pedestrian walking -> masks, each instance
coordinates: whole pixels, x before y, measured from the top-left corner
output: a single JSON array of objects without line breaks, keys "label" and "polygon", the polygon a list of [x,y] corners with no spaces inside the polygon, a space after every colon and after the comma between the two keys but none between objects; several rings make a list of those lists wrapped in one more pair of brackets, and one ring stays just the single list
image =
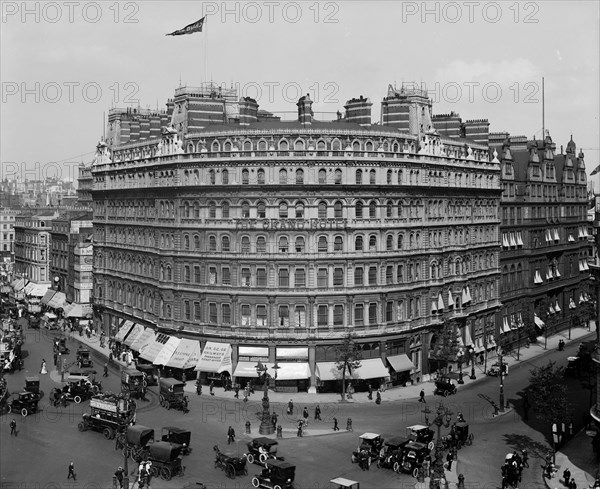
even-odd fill
[{"label": "pedestrian walking", "polygon": [[123,468],[119,466],[117,470],[115,471],[114,476],[117,480],[119,484],[120,489],[123,489],[124,472]]},{"label": "pedestrian walking", "polygon": [[303,415],[304,423],[307,424],[308,424],[309,412],[307,407],[304,407],[302,417]]},{"label": "pedestrian walking", "polygon": [[230,427],[229,425],[228,432],[228,444],[233,443],[235,443],[235,432],[231,425]]},{"label": "pedestrian walking", "polygon": [[452,464],[453,460],[453,456],[451,452],[448,452],[447,457],[446,455],[446,460],[448,464],[447,470],[450,471],[451,471]]},{"label": "pedestrian walking", "polygon": [[506,475],[502,475],[501,489],[508,489],[508,483]]},{"label": "pedestrian walking", "polygon": [[74,465],[73,461],[71,461],[68,468],[68,481],[72,476],[73,480],[76,480],[76,475],[74,471]]},{"label": "pedestrian walking", "polygon": [[335,431],[339,431],[338,421],[337,418],[334,417],[333,420],[334,424],[333,429]]},{"label": "pedestrian walking", "polygon": [[425,403],[425,393],[423,389],[420,392],[419,397],[419,402],[421,402]]},{"label": "pedestrian walking", "polygon": [[523,466],[529,468],[528,459],[528,453],[524,448],[522,451],[522,460]]},{"label": "pedestrian walking", "polygon": [[381,404],[381,395],[379,391],[377,391],[376,396],[376,401],[375,401],[377,405]]},{"label": "pedestrian walking", "polygon": [[368,384],[368,399],[371,400],[372,400],[372,394],[373,390],[372,389],[371,384]]},{"label": "pedestrian walking", "polygon": [[314,417],[315,421],[321,421],[321,410],[319,405],[317,404],[315,408],[315,413]]},{"label": "pedestrian walking", "polygon": [[303,428],[304,420],[299,418],[297,427],[298,425],[297,435],[298,437],[302,437],[303,435]]},{"label": "pedestrian walking", "polygon": [[288,402],[287,413],[289,415],[293,415],[294,405],[293,406],[293,402],[290,398],[289,404]]},{"label": "pedestrian walking", "polygon": [[55,351],[53,355],[54,365],[55,366],[57,366],[58,358],[58,353]]},{"label": "pedestrian walking", "polygon": [[214,397],[214,381],[211,381],[209,385],[210,395],[213,395]]},{"label": "pedestrian walking", "polygon": [[40,372],[40,374],[46,374],[48,373],[45,359],[43,359],[42,362]]},{"label": "pedestrian walking", "polygon": [[239,399],[239,394],[240,388],[239,384],[235,384],[235,388],[234,389],[235,393],[234,397],[237,399]]},{"label": "pedestrian walking", "polygon": [[274,428],[276,428],[278,419],[278,417],[275,411],[272,413],[271,420]]},{"label": "pedestrian walking", "polygon": [[13,418],[10,423],[11,432],[10,433],[11,437],[14,433],[15,438],[17,436],[17,432],[16,427],[17,427],[16,420]]},{"label": "pedestrian walking", "polygon": [[103,369],[104,370],[103,377],[108,377],[108,363],[105,363]]},{"label": "pedestrian walking", "polygon": [[569,471],[568,467],[563,471],[564,485],[567,487],[569,487],[570,480],[571,474],[570,469]]},{"label": "pedestrian walking", "polygon": [[568,489],[577,489],[577,485],[574,479],[571,479],[570,483],[568,487]]},{"label": "pedestrian walking", "polygon": [[200,378],[198,378],[196,382],[196,391],[197,395],[201,395],[202,393],[202,386]]}]

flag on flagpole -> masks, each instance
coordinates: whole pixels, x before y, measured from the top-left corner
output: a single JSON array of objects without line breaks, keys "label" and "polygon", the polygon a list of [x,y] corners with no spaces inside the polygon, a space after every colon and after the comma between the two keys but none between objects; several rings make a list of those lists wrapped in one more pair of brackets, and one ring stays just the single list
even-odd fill
[{"label": "flag on flagpole", "polygon": [[205,16],[199,20],[193,23],[188,25],[181,29],[174,31],[170,33],[166,34],[166,36],[173,36],[191,34],[197,32],[202,32],[203,25],[205,21]]},{"label": "flag on flagpole", "polygon": [[591,172],[590,176],[592,176],[600,172],[600,165],[598,166]]}]

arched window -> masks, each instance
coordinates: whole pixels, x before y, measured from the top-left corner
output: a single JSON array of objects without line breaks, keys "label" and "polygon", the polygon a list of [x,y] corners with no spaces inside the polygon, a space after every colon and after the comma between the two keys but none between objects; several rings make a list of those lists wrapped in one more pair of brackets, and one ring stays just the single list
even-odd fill
[{"label": "arched window", "polygon": [[390,251],[393,250],[393,237],[392,235],[388,235],[386,238],[386,250]]},{"label": "arched window", "polygon": [[302,151],[305,149],[305,145],[303,140],[296,140],[294,143],[294,151]]},{"label": "arched window", "polygon": [[318,218],[321,219],[326,219],[327,217],[327,203],[323,201],[320,201],[318,205]]},{"label": "arched window", "polygon": [[295,247],[296,253],[303,253],[305,250],[305,241],[304,237],[300,236],[297,236],[295,240]]},{"label": "arched window", "polygon": [[376,251],[377,244],[377,240],[375,235],[370,235],[369,240],[369,251]]},{"label": "arched window", "polygon": [[376,183],[376,171],[373,169],[371,169],[369,173],[369,181],[371,185],[377,184]]},{"label": "arched window", "polygon": [[266,253],[266,238],[263,236],[259,236],[257,239],[257,252],[260,253]]},{"label": "arched window", "polygon": [[195,250],[199,250],[200,248],[200,239],[199,235],[194,235],[194,248]]},{"label": "arched window", "polygon": [[327,252],[328,250],[328,246],[327,237],[325,236],[320,236],[318,239],[318,252]]},{"label": "arched window", "polygon": [[214,201],[210,201],[212,202],[209,202],[209,218],[211,219],[215,219],[216,217],[216,204]]},{"label": "arched window", "polygon": [[392,170],[388,170],[386,176],[386,182],[388,185],[392,184]]},{"label": "arched window", "polygon": [[355,212],[356,218],[362,218],[363,216],[363,204],[360,200],[356,202],[355,207]]},{"label": "arched window", "polygon": [[183,217],[186,218],[190,218],[190,206],[188,202],[184,202],[184,206]]},{"label": "arched window", "polygon": [[230,239],[228,236],[224,236],[222,237],[221,246],[221,250],[224,252],[229,252],[230,250]]},{"label": "arched window", "polygon": [[324,184],[326,183],[327,173],[325,169],[319,169],[318,174],[318,183],[320,184]]},{"label": "arched window", "polygon": [[279,251],[283,253],[287,253],[288,251],[289,246],[288,243],[288,238],[285,236],[281,236],[279,239]]},{"label": "arched window", "polygon": [[288,179],[287,170],[285,169],[280,169],[279,174],[279,184],[287,184]]},{"label": "arched window", "polygon": [[266,205],[263,201],[259,201],[257,204],[257,217],[260,218],[265,218],[266,216]]},{"label": "arched window", "polygon": [[230,216],[230,206],[228,202],[227,201],[223,201],[221,205],[222,211],[222,218],[224,219],[228,219]]},{"label": "arched window", "polygon": [[243,169],[242,172],[242,184],[249,184],[249,172],[247,169]]},{"label": "arched window", "polygon": [[336,201],[334,204],[334,218],[338,218],[338,219],[343,217],[343,205],[341,201]]},{"label": "arched window", "polygon": [[336,169],[335,172],[335,176],[334,183],[337,185],[342,183],[342,170],[340,169]]},{"label": "arched window", "polygon": [[262,169],[258,169],[257,174],[257,180],[258,184],[265,184],[265,174],[264,169],[260,168]]},{"label": "arched window", "polygon": [[184,237],[184,248],[185,250],[189,250],[190,248],[190,240],[189,235],[186,234]]},{"label": "arched window", "polygon": [[386,217],[388,218],[392,218],[393,216],[393,203],[390,199],[386,204]]},{"label": "arched window", "polygon": [[304,218],[304,203],[300,201],[298,201],[295,206],[295,217],[298,218]]},{"label": "arched window", "polygon": [[376,203],[375,201],[371,201],[369,204],[369,217],[372,218],[376,218]]},{"label": "arched window", "polygon": [[355,183],[358,185],[362,184],[362,171],[361,169],[357,169],[355,175]]},{"label": "arched window", "polygon": [[363,237],[360,235],[355,237],[355,251],[363,251]]},{"label": "arched window", "polygon": [[209,236],[209,251],[213,251],[213,252],[217,250],[217,243],[216,238],[214,235],[210,235],[212,236]]},{"label": "arched window", "polygon": [[194,202],[193,207],[193,213],[194,219],[199,219],[200,217],[200,206],[198,202]]},{"label": "arched window", "polygon": [[229,183],[229,177],[228,170],[224,169],[222,171],[222,183],[226,185],[227,184]]},{"label": "arched window", "polygon": [[334,239],[334,251],[337,252],[342,252],[343,250],[343,238],[340,236],[336,236]]},{"label": "arched window", "polygon": [[247,201],[243,201],[241,205],[242,213],[242,218],[250,218],[250,205]]},{"label": "arched window", "polygon": [[279,218],[288,218],[288,206],[287,202],[283,201],[279,203]]},{"label": "arched window", "polygon": [[217,184],[216,183],[216,179],[215,172],[212,168],[210,171],[209,169],[209,181],[211,185]]},{"label": "arched window", "polygon": [[242,242],[241,249],[242,253],[250,253],[250,238],[247,236],[243,236],[242,238]]},{"label": "arched window", "polygon": [[304,171],[301,169],[297,169],[296,172],[296,184],[303,184],[304,182]]},{"label": "arched window", "polygon": [[360,286],[364,285],[364,271],[363,267],[356,267],[354,274],[354,285],[356,286]]}]

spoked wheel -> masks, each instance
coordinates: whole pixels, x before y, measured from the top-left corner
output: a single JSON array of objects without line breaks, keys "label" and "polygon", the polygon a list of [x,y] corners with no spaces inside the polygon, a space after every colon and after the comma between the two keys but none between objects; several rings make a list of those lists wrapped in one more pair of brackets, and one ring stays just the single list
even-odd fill
[{"label": "spoked wheel", "polygon": [[443,396],[445,397],[449,397],[448,396],[450,393],[450,391],[446,390],[443,391]]},{"label": "spoked wheel", "polygon": [[394,472],[399,473],[401,468],[400,463],[396,461],[396,462],[393,463],[393,467],[392,467]]},{"label": "spoked wheel", "polygon": [[81,423],[78,423],[78,430],[81,432],[86,431],[86,428],[84,423],[83,422],[79,422]]},{"label": "spoked wheel", "polygon": [[429,450],[433,450],[434,446],[435,446],[433,441],[430,441],[427,446]]},{"label": "spoked wheel", "polygon": [[73,399],[76,404],[78,404],[82,402],[82,397],[78,395],[73,398],[75,399]]},{"label": "spoked wheel", "polygon": [[[254,458],[253,454],[249,454],[251,453],[247,454],[246,453],[246,458],[249,464],[250,462],[250,464],[254,463]],[[254,486],[257,487],[259,486]]]},{"label": "spoked wheel", "polygon": [[235,469],[233,465],[231,464],[227,464],[225,468],[225,473],[228,478],[233,479],[234,479],[235,475]]},{"label": "spoked wheel", "polygon": [[267,455],[263,453],[262,452],[259,456],[259,460],[262,464],[266,463],[267,459]]},{"label": "spoked wheel", "polygon": [[275,489],[281,489],[281,486],[277,485],[276,485],[272,488]]},{"label": "spoked wheel", "polygon": [[414,478],[418,478],[419,472],[418,468],[415,467],[412,472],[412,474]]},{"label": "spoked wheel", "polygon": [[22,408],[20,412],[23,417],[26,417],[28,414],[28,410],[26,408]]},{"label": "spoked wheel", "polygon": [[160,473],[159,468],[155,466],[151,466],[150,471],[151,478],[152,477],[159,477]]},{"label": "spoked wheel", "polygon": [[167,480],[171,480],[172,476],[171,470],[167,467],[163,467],[160,471],[160,475],[162,479]]},{"label": "spoked wheel", "polygon": [[251,482],[253,487],[258,488],[260,486],[260,482],[258,478],[257,477],[253,477]]}]

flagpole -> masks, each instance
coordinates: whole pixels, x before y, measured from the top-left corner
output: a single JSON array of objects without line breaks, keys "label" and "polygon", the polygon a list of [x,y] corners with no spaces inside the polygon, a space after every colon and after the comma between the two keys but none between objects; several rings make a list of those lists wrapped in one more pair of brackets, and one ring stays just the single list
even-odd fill
[{"label": "flagpole", "polygon": [[[204,81],[207,81],[207,50],[208,38],[208,34],[207,30],[205,30],[204,49]],[[204,21],[204,25],[205,29],[207,24],[208,16],[207,16]]]}]

